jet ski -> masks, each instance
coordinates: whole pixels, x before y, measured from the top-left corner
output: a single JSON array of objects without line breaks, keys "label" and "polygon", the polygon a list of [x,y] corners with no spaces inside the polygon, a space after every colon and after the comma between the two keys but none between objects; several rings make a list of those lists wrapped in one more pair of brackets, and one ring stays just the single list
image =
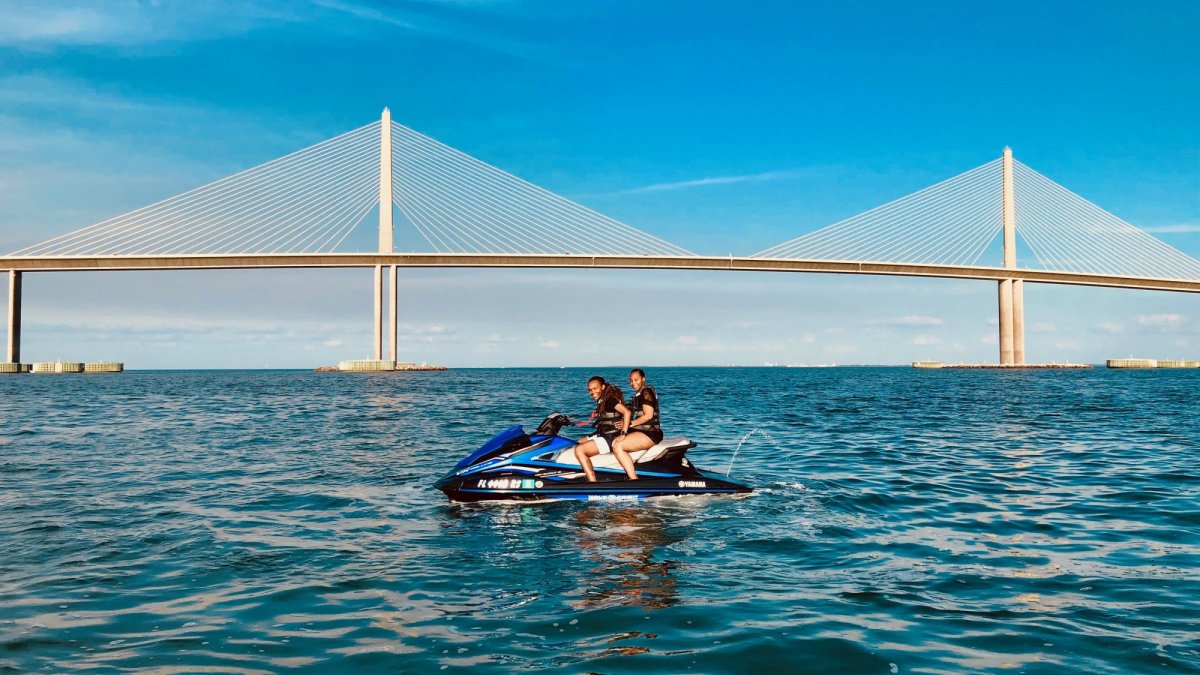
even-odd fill
[{"label": "jet ski", "polygon": [[639,480],[629,480],[611,452],[591,458],[598,481],[589,483],[574,454],[576,441],[558,435],[560,428],[571,423],[566,415],[556,413],[547,417],[531,435],[520,426],[514,426],[498,434],[457,464],[450,473],[434,484],[452,500],[458,502],[473,502],[493,500],[535,501],[542,500],[635,500],[658,496],[712,494],[749,494],[753,488],[729,478],[698,469],[686,458],[686,452],[697,444],[684,437],[667,438],[647,450],[631,453]]}]

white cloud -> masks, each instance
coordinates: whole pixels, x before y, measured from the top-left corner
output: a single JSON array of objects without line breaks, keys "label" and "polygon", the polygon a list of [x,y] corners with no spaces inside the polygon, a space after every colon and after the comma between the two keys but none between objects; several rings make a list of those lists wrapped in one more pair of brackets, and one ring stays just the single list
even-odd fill
[{"label": "white cloud", "polygon": [[634,194],[651,192],[672,191],[712,186],[752,182],[762,182],[798,178],[811,174],[815,169],[792,169],[790,170],[771,171],[752,174],[709,177],[682,181],[653,184],[621,191],[614,194]]},{"label": "white cloud", "polygon": [[522,42],[512,32],[486,28],[488,22],[479,20],[481,15],[496,15],[506,11],[523,11],[517,3],[445,3],[438,12],[346,0],[315,0],[311,2],[285,2],[209,0],[202,2],[163,2],[140,0],[121,2],[90,2],[82,0],[58,0],[54,2],[28,2],[0,0],[0,44],[38,52],[60,47],[89,46],[122,47],[211,40],[275,29],[282,25],[307,26],[313,30],[359,37],[369,27],[463,44],[519,58],[530,58],[537,48],[533,43]]},{"label": "white cloud", "polygon": [[1174,327],[1180,325],[1183,316],[1176,314],[1157,314],[1155,315],[1144,315],[1136,317],[1138,324],[1143,326],[1160,327]]},{"label": "white cloud", "polygon": [[458,331],[453,327],[442,324],[423,324],[403,323],[398,325],[398,332],[411,336],[433,336],[452,335]]},{"label": "white cloud", "polygon": [[539,346],[550,349],[557,349],[560,347],[560,343],[555,340],[547,340],[539,342]]},{"label": "white cloud", "polygon": [[322,345],[329,348],[334,348],[342,346],[344,343],[344,341],[340,339],[329,339],[322,342]]},{"label": "white cloud", "polygon": [[943,320],[939,318],[927,316],[915,315],[910,315],[894,321],[893,323],[901,325],[920,326],[937,326],[943,324]]},{"label": "white cloud", "polygon": [[912,344],[920,346],[936,345],[941,344],[941,340],[933,336],[927,335],[918,335],[913,339]]},{"label": "white cloud", "polygon": [[744,320],[742,321],[738,321],[730,322],[729,327],[747,331],[756,329],[763,325],[761,321]]},{"label": "white cloud", "polygon": [[462,341],[459,335],[452,332],[443,333],[419,332],[408,332],[398,331],[398,341],[407,343],[434,344],[457,343]]},{"label": "white cloud", "polygon": [[1069,350],[1076,350],[1080,347],[1079,343],[1074,340],[1066,339],[1068,340],[1060,340],[1053,342],[1053,346],[1058,349]]},{"label": "white cloud", "polygon": [[1057,329],[1055,323],[1034,323],[1029,326],[1029,331],[1037,333],[1047,333],[1056,332]]},{"label": "white cloud", "polygon": [[57,46],[110,46],[158,43],[244,33],[256,27],[284,21],[294,21],[300,18],[288,3],[269,5],[265,3],[208,1],[201,3],[116,2],[100,3],[69,0],[65,2],[0,2],[0,43],[36,49]]},{"label": "white cloud", "polygon": [[223,333],[269,336],[293,332],[301,326],[300,322],[259,321],[240,318],[194,318],[141,315],[130,312],[118,318],[101,318],[80,313],[61,314],[50,308],[39,306],[25,307],[25,327],[32,327],[85,331],[91,333],[151,334],[157,333],[209,335]]},{"label": "white cloud", "polygon": [[697,336],[691,335],[684,335],[677,337],[676,342],[678,345],[685,346],[694,346],[698,344],[699,340]]},{"label": "white cloud", "polygon": [[88,43],[100,35],[116,33],[121,29],[119,23],[114,16],[104,14],[92,7],[74,7],[50,6],[40,3],[26,3],[19,8],[7,3],[0,6],[0,43],[13,44],[47,42],[70,43]]},{"label": "white cloud", "polygon": [[1095,325],[1097,328],[1104,332],[1112,334],[1120,333],[1124,330],[1124,326],[1122,324],[1113,322],[1103,322]]}]

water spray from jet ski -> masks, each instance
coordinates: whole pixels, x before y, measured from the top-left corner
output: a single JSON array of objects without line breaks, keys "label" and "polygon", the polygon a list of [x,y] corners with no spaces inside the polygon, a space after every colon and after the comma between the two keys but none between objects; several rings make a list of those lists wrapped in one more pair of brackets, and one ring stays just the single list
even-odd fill
[{"label": "water spray from jet ski", "polygon": [[728,476],[731,472],[738,452],[747,439],[752,435],[756,433],[760,434],[770,442],[778,447],[778,444],[772,436],[762,429],[753,428],[742,437],[737,445],[729,463],[725,475]]}]

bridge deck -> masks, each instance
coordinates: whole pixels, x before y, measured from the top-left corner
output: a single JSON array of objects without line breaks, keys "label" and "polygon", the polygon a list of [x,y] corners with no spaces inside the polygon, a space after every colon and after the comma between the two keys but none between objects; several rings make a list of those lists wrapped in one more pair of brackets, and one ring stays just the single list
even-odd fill
[{"label": "bridge deck", "polygon": [[779,259],[743,257],[503,254],[406,253],[321,253],[317,254],[93,256],[0,257],[0,268],[26,272],[212,269],[373,267],[377,265],[409,267],[479,267],[677,269],[790,272],[883,275],[995,280],[1019,279],[1031,282],[1187,292],[1200,292],[1200,280],[1127,277],[1108,275],[967,266]]}]

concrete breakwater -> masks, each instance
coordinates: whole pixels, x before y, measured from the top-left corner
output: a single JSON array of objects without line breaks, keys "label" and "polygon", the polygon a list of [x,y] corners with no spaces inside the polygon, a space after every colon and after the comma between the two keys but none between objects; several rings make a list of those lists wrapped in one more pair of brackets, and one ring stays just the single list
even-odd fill
[{"label": "concrete breakwater", "polygon": [[124,371],[124,364],[120,362],[95,362],[89,363],[61,361],[51,362],[19,363],[14,362],[0,363],[0,374],[21,374],[25,373],[44,374],[106,373],[118,373]]},{"label": "concrete breakwater", "polygon": [[1160,368],[1164,369],[1171,368],[1200,368],[1200,360],[1166,360],[1139,358],[1131,358],[1110,359],[1106,360],[1106,367],[1114,369],[1153,369]]},{"label": "concrete breakwater", "polygon": [[405,371],[443,371],[448,370],[446,366],[425,364],[417,364],[413,362],[397,362],[385,360],[343,360],[336,367],[324,366],[317,368],[317,372],[382,372]]},{"label": "concrete breakwater", "polygon": [[967,364],[963,363],[949,364],[938,361],[913,361],[911,367],[925,369],[1003,369],[1007,370],[1036,369],[1089,369],[1093,366],[1086,364],[1062,363],[1028,364],[1011,365],[997,364]]}]

